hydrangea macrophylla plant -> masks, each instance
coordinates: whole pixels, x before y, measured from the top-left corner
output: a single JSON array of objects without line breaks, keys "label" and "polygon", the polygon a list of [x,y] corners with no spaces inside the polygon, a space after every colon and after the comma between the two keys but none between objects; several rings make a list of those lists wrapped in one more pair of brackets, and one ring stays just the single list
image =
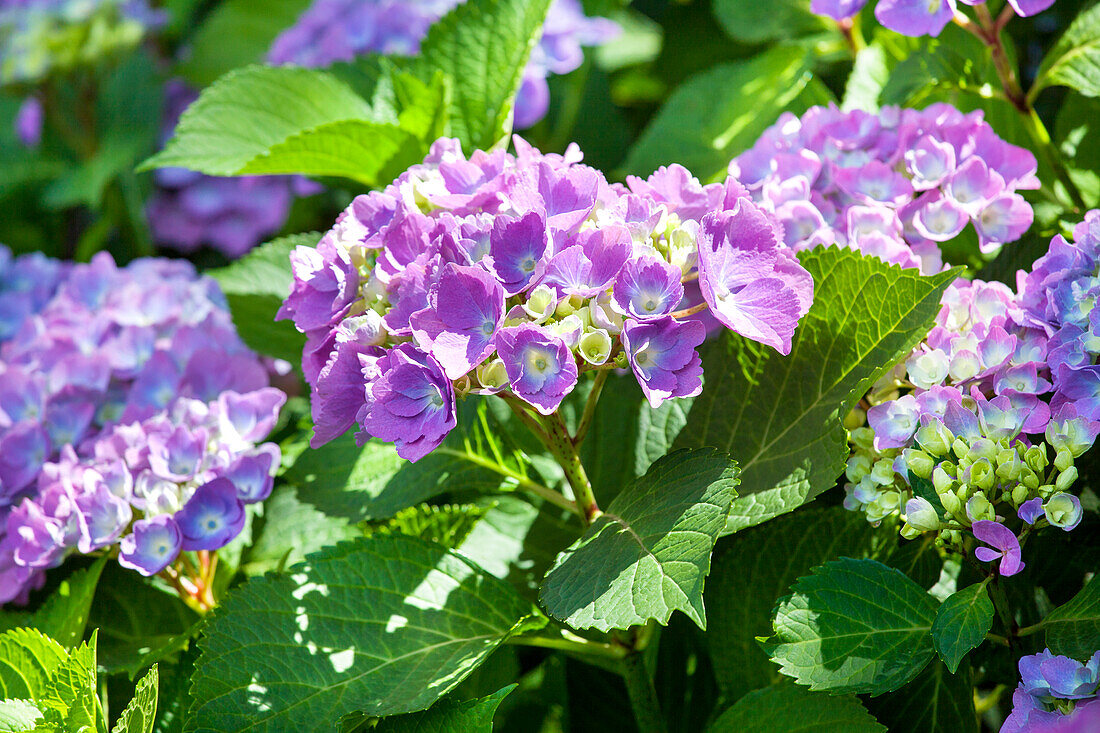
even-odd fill
[{"label": "hydrangea macrophylla plant", "polygon": [[314,447],[359,424],[361,442],[372,436],[395,443],[399,454],[416,461],[437,446],[455,424],[455,397],[472,393],[501,395],[520,408],[551,416],[584,374],[629,366],[651,403],[698,394],[702,387],[699,354],[706,328],[697,315],[706,309],[719,324],[787,354],[797,322],[810,308],[813,280],[779,238],[780,228],[735,179],[705,187],[678,165],[660,170],[646,180],[629,177],[626,186],[608,184],[598,171],[580,164],[580,152],[573,146],[562,156],[541,154],[516,137],[517,154],[475,151],[467,160],[455,140],[439,139],[424,162],[411,168],[384,190],[357,197],[315,248],[300,247],[291,255],[295,281],[278,317],[291,319],[308,338],[302,368],[313,389]]},{"label": "hydrangea macrophylla plant", "polygon": [[[0,249],[0,505],[0,547],[5,547],[1,604],[22,596],[42,578],[43,569],[58,565],[71,550],[86,553],[114,544],[133,519],[148,519],[181,508],[191,483],[216,471],[233,481],[244,501],[259,501],[270,491],[270,476],[278,462],[275,446],[251,453],[273,422],[284,397],[270,388],[264,364],[238,339],[223,298],[213,280],[197,277],[189,262],[146,259],[120,269],[106,252],[86,264],[61,263],[36,254],[15,257]],[[133,552],[145,552],[142,537],[164,537],[164,527],[150,535],[142,524]]]},{"label": "hydrangea macrophylla plant", "polygon": [[977,548],[977,558],[986,563],[1002,555],[1001,574],[1014,574],[1020,561],[1016,534],[1004,524],[1019,527],[1020,536],[1047,525],[1069,532],[1082,522],[1081,500],[1072,492],[1079,473],[1073,462],[1092,446],[1100,432],[1100,418],[1094,394],[1084,387],[1100,356],[1100,340],[1094,335],[1100,314],[1094,294],[1100,242],[1100,212],[1093,211],[1075,229],[1072,244],[1059,234],[1028,272],[1019,272],[1016,292],[1000,283],[959,280],[944,293],[935,325],[923,343],[868,397],[867,426],[852,431],[853,455],[848,464],[845,506],[865,511],[873,523],[897,513],[906,519],[902,534],[909,537],[937,530],[945,542],[960,543],[959,531],[971,527],[975,537],[996,549]]},{"label": "hydrangea macrophylla plant", "polygon": [[891,263],[935,273],[943,266],[939,244],[957,237],[969,223],[977,232],[982,252],[988,254],[1019,238],[1032,225],[1032,208],[1017,191],[1039,188],[1034,154],[1000,139],[978,111],[965,114],[946,104],[934,104],[921,111],[886,106],[876,114],[856,110],[845,112],[833,107],[813,107],[799,118],[787,112],[759,138],[753,147],[732,161],[728,172],[746,185],[759,205],[774,213],[783,226],[785,242],[797,251],[821,244],[852,247]]},{"label": "hydrangea macrophylla plant", "polygon": [[1000,733],[1061,732],[1093,731],[1100,722],[1100,650],[1083,663],[1066,656],[1053,655],[1048,649],[1036,654],[1023,657],[1018,661],[1021,680],[1012,697],[1013,709],[1001,728]]},{"label": "hydrangea macrophylla plant", "polygon": [[[430,26],[464,0],[315,0],[293,26],[283,32],[274,42],[268,54],[270,63],[321,67],[369,53],[415,56]],[[518,130],[530,127],[543,118],[549,109],[550,94],[546,79],[549,74],[566,74],[578,68],[583,61],[583,46],[598,46],[619,34],[619,26],[607,19],[586,17],[579,0],[554,0],[548,12],[540,42],[534,47],[515,100],[514,125]]]},{"label": "hydrangea macrophylla plant", "polygon": [[[875,16],[882,25],[894,31],[908,36],[939,35],[956,14],[960,2],[965,5],[982,5],[986,0],[878,0],[875,9]],[[868,0],[811,0],[811,11],[838,20],[845,20],[853,17],[867,4]],[[1008,0],[1008,4],[1018,15],[1026,17],[1040,13],[1053,5],[1055,0]]]}]

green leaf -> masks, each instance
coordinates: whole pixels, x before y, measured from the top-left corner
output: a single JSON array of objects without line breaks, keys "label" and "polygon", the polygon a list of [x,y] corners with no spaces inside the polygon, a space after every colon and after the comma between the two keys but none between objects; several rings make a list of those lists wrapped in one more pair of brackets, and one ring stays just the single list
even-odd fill
[{"label": "green leaf", "polygon": [[487,506],[468,505],[448,505],[436,506],[425,503],[399,511],[395,516],[381,524],[367,527],[366,534],[403,534],[439,544],[450,549],[454,549],[462,545],[474,528],[491,508]]},{"label": "green leaf", "polygon": [[238,334],[249,347],[263,354],[299,364],[305,343],[305,336],[297,331],[290,321],[275,321],[275,315],[290,291],[293,280],[289,255],[298,246],[315,246],[322,235],[315,233],[302,233],[276,239],[252,250],[243,257],[227,266],[209,273],[217,280],[227,299]]},{"label": "green leaf", "polygon": [[1034,99],[1039,92],[1047,87],[1058,85],[1069,87],[1086,96],[1093,97],[1100,96],[1100,6],[1094,5],[1079,14],[1070,25],[1063,36],[1050,50],[1044,58],[1028,98]]},{"label": "green leaf", "polygon": [[588,529],[583,537],[558,556],[543,585],[539,596],[548,613],[575,628],[625,629],[654,619],[666,625],[673,611],[681,610],[703,629],[706,625],[703,597],[703,581],[710,570],[710,555],[734,497],[738,471],[727,455],[711,449],[677,451],[657,461],[646,474],[625,488]]},{"label": "green leaf", "polygon": [[68,649],[75,647],[83,638],[89,615],[100,577],[107,561],[107,557],[101,557],[89,567],[76,571],[62,582],[34,616],[33,624],[36,628]]},{"label": "green leaf", "polygon": [[215,613],[199,645],[201,652],[192,681],[193,704],[187,730],[328,731],[341,716],[358,711],[377,717],[425,709],[461,681],[508,636],[543,626],[545,618],[506,584],[490,576],[468,560],[436,544],[398,534],[367,537],[318,552],[283,574],[253,579],[235,589]]},{"label": "green leaf", "polygon": [[465,151],[490,148],[510,133],[513,102],[531,51],[539,40],[550,0],[470,0],[455,8],[431,27],[420,47],[419,56],[411,62],[410,69],[426,82],[440,70],[455,81],[453,103],[448,119],[450,134],[460,140]]},{"label": "green leaf", "polygon": [[929,502],[935,510],[941,519],[946,519],[948,515],[937,492],[933,483],[929,480],[915,475],[910,476],[911,485],[914,495],[923,498]]},{"label": "green leaf", "polygon": [[740,699],[708,728],[708,733],[771,733],[775,731],[812,731],[816,733],[884,733],[887,729],[871,716],[854,695],[816,694],[787,681],[748,693]]},{"label": "green leaf", "polygon": [[758,43],[799,37],[830,30],[830,24],[834,30],[836,24],[831,24],[821,16],[811,13],[804,0],[780,0],[770,3],[754,3],[743,0],[714,0],[713,12],[727,33],[736,40],[748,43]]},{"label": "green leaf", "polygon": [[727,699],[735,700],[755,688],[766,687],[781,677],[755,639],[770,632],[775,601],[787,592],[793,582],[819,564],[840,556],[857,557],[871,546],[872,528],[862,515],[838,507],[823,509],[807,508],[726,538],[716,548],[712,571],[705,594],[706,607],[710,609],[710,624],[706,633],[717,683]]},{"label": "green leaf", "polygon": [[39,631],[31,628],[19,628],[0,634],[0,699],[22,699],[37,700],[44,694],[52,674],[68,658],[62,646]]},{"label": "green leaf", "polygon": [[701,350],[707,386],[696,400],[677,444],[686,447],[709,445],[732,453],[742,467],[741,486],[731,509],[727,532],[737,531],[790,511],[834,485],[849,454],[842,420],[873,383],[909,353],[927,333],[939,308],[940,295],[959,272],[954,270],[927,277],[845,248],[823,247],[799,253],[799,259],[815,280],[814,304],[794,335],[792,352],[787,356],[731,333],[709,342]]},{"label": "green leaf", "polygon": [[805,50],[791,46],[778,46],[747,60],[719,64],[687,80],[674,91],[631,149],[624,165],[626,172],[645,176],[660,166],[679,162],[704,181],[724,174],[731,159],[751,146],[755,141],[799,95],[812,78]]},{"label": "green leaf", "polygon": [[517,685],[513,684],[487,697],[459,702],[448,699],[442,700],[426,711],[384,718],[371,730],[375,733],[493,733],[493,718],[498,707],[505,697],[515,689]]},{"label": "green leaf", "polygon": [[991,627],[994,609],[984,583],[976,583],[951,595],[938,610],[932,628],[933,644],[952,674],[956,672],[960,663],[967,653],[981,644]]},{"label": "green leaf", "polygon": [[201,96],[182,115],[173,137],[164,149],[141,165],[139,170],[178,166],[213,175],[235,175],[276,146],[305,131],[348,120],[369,120],[373,119],[371,106],[344,82],[324,71],[294,67],[250,66],[230,72],[202,92]]},{"label": "green leaf", "polygon": [[158,694],[158,669],[155,664],[150,670],[137,684],[134,696],[120,715],[111,733],[152,733],[156,717]]},{"label": "green leaf", "polygon": [[298,488],[285,484],[276,487],[270,497],[263,502],[263,514],[253,524],[254,540],[244,551],[241,569],[246,575],[257,575],[273,570],[278,570],[301,561],[309,554],[346,540],[362,536],[363,532],[355,522],[345,517],[325,514],[298,498]]},{"label": "green leaf", "polygon": [[899,571],[872,560],[843,558],[816,567],[812,574],[799,579],[792,588],[792,594],[780,600],[774,622],[774,636],[764,642],[764,649],[780,667],[782,672],[814,690],[879,694],[897,689],[917,676],[933,656],[930,630],[937,611],[937,601]]},{"label": "green leaf", "polygon": [[0,733],[22,733],[26,731],[32,731],[36,726],[36,721],[42,717],[41,711],[31,702],[24,700],[13,699],[0,701]]},{"label": "green leaf", "polygon": [[1043,621],[1047,646],[1054,654],[1068,656],[1080,660],[1087,660],[1100,645],[1100,582],[1094,577],[1069,601],[1051,612]]},{"label": "green leaf", "polygon": [[215,7],[189,41],[189,57],[177,70],[195,87],[206,87],[222,75],[236,68],[262,61],[279,33],[293,24],[310,5],[310,0],[267,0],[260,4],[252,0],[228,0]]},{"label": "green leaf", "polygon": [[901,690],[867,700],[867,706],[877,719],[888,725],[891,733],[977,733],[980,728],[974,706],[974,688],[971,679],[970,662],[963,662],[957,674],[951,674],[940,660],[934,659],[923,672]]},{"label": "green leaf", "polygon": [[46,688],[37,700],[43,710],[43,721],[40,726],[66,731],[83,731],[86,727],[92,731],[106,731],[106,726],[97,695],[96,634],[94,631],[90,639],[73,650],[65,660],[59,664],[52,674]]}]

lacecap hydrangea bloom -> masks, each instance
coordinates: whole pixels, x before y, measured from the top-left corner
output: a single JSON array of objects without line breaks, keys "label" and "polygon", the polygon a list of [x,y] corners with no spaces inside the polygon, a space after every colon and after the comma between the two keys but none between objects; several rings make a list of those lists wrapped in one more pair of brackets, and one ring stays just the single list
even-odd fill
[{"label": "lacecap hydrangea bloom", "polygon": [[163,24],[165,17],[163,13],[152,9],[146,0],[0,0],[0,85],[15,83],[34,83],[53,73],[64,73],[75,67],[94,64],[101,57],[136,45],[149,29]]},{"label": "lacecap hydrangea bloom", "polygon": [[[152,234],[159,245],[185,252],[192,252],[207,244],[230,258],[240,257],[261,241],[283,227],[295,197],[319,193],[320,186],[300,177],[272,176],[216,177],[180,168],[162,168],[154,172],[155,189],[147,204],[146,211]],[[171,80],[167,86],[164,140],[169,138],[185,108],[198,97],[198,93],[179,80]]]},{"label": "lacecap hydrangea bloom", "polygon": [[[60,263],[36,254],[12,258],[7,249],[0,249],[0,459],[0,603],[20,598],[72,549],[87,552],[113,543],[129,526],[130,520],[152,515],[152,496],[167,491],[164,481],[181,483],[174,501],[186,503],[191,482],[210,479],[216,469],[223,474],[262,437],[248,422],[269,426],[284,397],[268,387],[268,374],[262,362],[238,339],[222,295],[213,280],[198,277],[188,262],[144,259],[119,269],[105,252],[86,264]],[[177,447],[188,457],[201,448],[201,468],[183,470]],[[155,449],[153,435],[165,436],[161,449]],[[154,471],[149,480],[137,480],[144,469]],[[247,497],[264,493],[249,487]],[[253,475],[239,485],[256,484]]]},{"label": "lacecap hydrangea bloom", "polygon": [[[986,0],[878,0],[875,10],[875,17],[883,26],[901,34],[914,37],[925,35],[938,36],[955,15],[959,5],[982,5]],[[839,20],[851,18],[861,11],[869,0],[811,0],[810,6],[812,12]],[[1016,14],[1025,17],[1037,14],[1051,7],[1055,0],[1006,0]]]},{"label": "lacecap hydrangea bloom", "polygon": [[[268,54],[270,63],[321,67],[369,53],[412,56],[418,54],[420,43],[432,24],[464,0],[315,0],[293,26],[286,30],[275,40]],[[583,47],[600,45],[618,34],[619,26],[606,18],[586,18],[579,0],[554,0],[549,9],[539,44],[533,49],[515,103],[514,126],[519,129],[530,127],[545,116],[549,108],[548,74],[566,74],[583,64]]]},{"label": "lacecap hydrangea bloom", "polygon": [[730,162],[729,173],[747,186],[758,204],[773,212],[783,225],[785,242],[797,251],[822,244],[849,247],[905,267],[920,267],[926,274],[943,268],[939,245],[958,236],[970,224],[976,229],[982,253],[990,254],[1026,233],[1033,220],[1032,208],[1017,191],[1039,188],[1036,158],[1028,151],[1001,140],[979,111],[965,114],[946,104],[934,104],[922,110],[885,107],[877,113],[838,110],[835,106],[813,107],[800,117],[787,112],[759,138],[753,147]]},{"label": "lacecap hydrangea bloom", "polygon": [[314,447],[327,442],[358,423],[360,441],[372,436],[395,443],[399,454],[414,461],[431,452],[455,425],[455,399],[471,393],[500,394],[545,414],[553,413],[587,371],[629,367],[651,403],[700,393],[702,371],[697,350],[709,327],[719,324],[787,354],[794,329],[812,301],[813,279],[779,238],[780,228],[736,180],[703,186],[679,165],[660,169],[646,180],[628,177],[626,186],[609,184],[598,170],[582,165],[575,145],[563,155],[541,154],[516,137],[517,154],[477,151],[466,159],[456,140],[438,139],[422,164],[413,166],[386,189],[357,197],[315,248],[299,247],[291,256],[295,281],[278,317],[291,319],[308,338],[302,366],[313,391]]},{"label": "lacecap hydrangea bloom", "polygon": [[1025,532],[1047,524],[1070,532],[1083,520],[1081,500],[1072,491],[1079,472],[1073,462],[1092,446],[1100,432],[1100,381],[1096,363],[1100,354],[1100,310],[1097,306],[1100,241],[1100,212],[1090,212],[1075,230],[1073,243],[1058,235],[1028,272],[1018,272],[1016,291],[998,283],[958,280],[944,294],[936,323],[926,339],[895,372],[868,396],[867,426],[852,430],[853,454],[847,466],[847,507],[864,511],[872,522],[898,513],[906,520],[901,533],[908,537],[939,530],[942,540],[959,541],[958,531],[968,529],[985,545],[976,550],[978,559],[988,563],[1001,558],[1001,574],[1013,574],[1021,567],[1019,545],[1011,525]]},{"label": "lacecap hydrangea bloom", "polygon": [[1100,700],[1097,696],[1100,691],[1100,650],[1084,663],[1069,657],[1054,655],[1048,649],[1037,654],[1022,657],[1019,662],[1021,682],[1013,694],[1013,710],[1000,729],[1000,733],[1088,733],[1100,729]]}]

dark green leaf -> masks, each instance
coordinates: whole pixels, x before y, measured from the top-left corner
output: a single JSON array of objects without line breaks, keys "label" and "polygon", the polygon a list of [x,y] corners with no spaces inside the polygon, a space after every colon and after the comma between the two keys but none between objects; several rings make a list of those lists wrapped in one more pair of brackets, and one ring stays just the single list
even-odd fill
[{"label": "dark green leaf", "polygon": [[774,622],[774,635],[764,643],[765,650],[780,667],[782,672],[814,690],[879,694],[897,689],[917,676],[933,656],[930,630],[938,608],[935,599],[900,572],[875,561],[844,558],[818,566],[811,575],[799,579],[792,588],[792,594],[779,601]]},{"label": "dark green leaf", "polygon": [[737,531],[794,509],[834,485],[849,454],[842,419],[879,377],[903,358],[926,335],[939,308],[940,295],[957,275],[957,270],[926,277],[847,249],[823,247],[799,253],[800,261],[815,278],[815,302],[797,330],[789,357],[729,332],[703,346],[703,365],[707,378],[706,388],[696,400],[677,444],[689,447],[713,445],[734,455],[742,469],[739,497],[733,502],[727,531]]},{"label": "dark green leaf", "polygon": [[624,489],[577,542],[559,556],[541,588],[540,599],[550,614],[576,628],[625,629],[654,619],[666,625],[673,610],[681,610],[703,629],[706,623],[702,592],[704,580],[710,569],[710,556],[716,539],[723,526],[737,485],[737,468],[726,455],[712,449],[679,450],[657,461],[645,475]]},{"label": "dark green leaf", "polygon": [[158,669],[155,664],[146,675],[137,684],[134,696],[120,715],[111,733],[152,733],[156,716],[158,693]]},{"label": "dark green leaf", "polygon": [[513,684],[487,697],[467,701],[442,700],[426,711],[384,718],[371,730],[375,733],[493,733],[493,718],[501,702],[517,686]]},{"label": "dark green leaf", "polygon": [[901,690],[867,700],[867,705],[876,718],[888,725],[891,733],[976,733],[979,729],[977,715],[974,708],[974,691],[968,661],[962,664],[957,674],[951,674],[940,660],[934,659],[923,672]]},{"label": "dark green leaf", "polygon": [[1046,87],[1057,85],[1067,86],[1086,96],[1093,97],[1100,96],[1100,6],[1094,5],[1079,14],[1070,25],[1063,36],[1044,58],[1030,94],[1032,98]]},{"label": "dark green leaf", "polygon": [[932,627],[933,644],[952,674],[956,672],[960,663],[967,653],[981,644],[991,627],[994,609],[984,583],[978,583],[958,591],[948,598],[939,609]]},{"label": "dark green leaf", "polygon": [[1046,637],[1046,644],[1054,654],[1068,656],[1081,660],[1087,660],[1100,646],[1100,582],[1094,576],[1075,597],[1068,602],[1052,611],[1043,621]]},{"label": "dark green leaf", "polygon": [[803,0],[777,0],[771,3],[755,3],[742,0],[715,0],[713,7],[715,15],[731,38],[748,43],[756,43],[800,37],[829,30],[831,25],[825,17],[813,14]]},{"label": "dark green leaf", "polygon": [[884,733],[887,729],[871,716],[854,695],[833,695],[811,692],[789,681],[785,681],[750,693],[740,699],[708,728],[708,733],[772,733],[780,730],[789,733],[800,731],[818,733]]},{"label": "dark green leaf", "polygon": [[67,658],[64,648],[55,641],[33,628],[18,628],[0,634],[0,699],[20,699],[37,700],[46,692],[51,675]]},{"label": "dark green leaf", "polygon": [[714,566],[704,596],[711,620],[706,635],[711,650],[717,681],[727,699],[735,700],[755,688],[766,687],[781,677],[755,639],[770,632],[775,601],[799,578],[821,563],[840,556],[858,557],[870,547],[872,528],[862,515],[841,508],[819,509],[808,507],[795,513],[777,518],[765,525],[751,528],[722,540],[715,551]]},{"label": "dark green leaf", "polygon": [[367,537],[323,550],[282,574],[253,579],[233,591],[214,615],[199,645],[202,652],[192,679],[194,703],[187,730],[328,731],[345,714],[361,711],[374,717],[415,711],[431,705],[472,671],[509,635],[540,627],[546,620],[511,588],[440,545],[397,534]]}]

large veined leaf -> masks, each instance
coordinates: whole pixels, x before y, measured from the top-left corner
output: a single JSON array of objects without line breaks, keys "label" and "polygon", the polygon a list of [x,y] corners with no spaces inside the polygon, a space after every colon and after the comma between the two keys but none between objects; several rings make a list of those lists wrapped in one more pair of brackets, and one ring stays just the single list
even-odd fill
[{"label": "large veined leaf", "polygon": [[97,636],[94,631],[90,639],[75,649],[54,670],[42,695],[36,701],[43,711],[43,725],[47,730],[82,731],[86,730],[97,731],[106,730],[106,723],[98,698],[96,652]]},{"label": "large veined leaf", "polygon": [[491,695],[479,699],[459,701],[445,699],[425,711],[384,718],[372,728],[356,728],[356,730],[369,730],[375,733],[493,733],[493,718],[501,702],[517,686],[513,684]]},{"label": "large veined leaf", "polygon": [[760,134],[777,119],[781,112],[793,104],[812,79],[805,50],[794,46],[778,46],[748,60],[722,63],[689,79],[674,92],[637,140],[628,155],[624,167],[627,173],[645,176],[660,166],[679,162],[703,180],[723,176],[731,159],[752,145]]},{"label": "large veined leaf", "polygon": [[1063,36],[1047,54],[1042,63],[1034,84],[1028,96],[1033,98],[1046,87],[1057,85],[1067,86],[1086,96],[1093,97],[1100,96],[1100,6],[1094,5],[1079,14],[1070,25]]},{"label": "large veined leaf", "polygon": [[376,716],[413,712],[431,705],[472,671],[508,636],[541,626],[546,619],[511,588],[445,547],[400,534],[379,535],[348,542],[315,554],[286,573],[253,579],[233,591],[215,614],[199,644],[201,652],[192,681],[193,708],[186,729],[208,731],[329,731],[343,715],[358,712]]},{"label": "large veined leaf", "polygon": [[831,695],[814,693],[787,681],[748,693],[741,698],[708,728],[708,733],[764,733],[801,731],[817,733],[885,733],[886,727],[876,721],[854,695]]},{"label": "large veined leaf", "polygon": [[41,712],[33,703],[23,700],[14,699],[0,701],[0,733],[21,733],[33,730],[42,716]]},{"label": "large veined leaf", "polygon": [[705,345],[702,354],[707,386],[696,400],[677,444],[689,447],[711,445],[732,454],[742,468],[740,493],[731,508],[728,532],[736,531],[790,511],[831,487],[843,470],[848,451],[842,419],[880,376],[902,359],[926,335],[939,308],[939,298],[958,271],[949,271],[925,278],[914,269],[903,269],[847,249],[821,247],[798,254],[815,281],[814,303],[796,331],[790,356],[781,356],[774,350],[730,333]]},{"label": "large veined leaf", "polygon": [[35,700],[44,694],[52,674],[67,657],[64,649],[56,642],[35,629],[19,628],[0,634],[0,699],[20,699]]},{"label": "large veined leaf", "polygon": [[151,733],[156,717],[158,693],[158,668],[154,665],[150,670],[137,684],[134,696],[120,715],[111,733]]},{"label": "large veined leaf", "polygon": [[710,556],[715,541],[724,524],[737,482],[737,468],[724,453],[711,449],[679,450],[657,461],[646,474],[625,488],[587,530],[584,536],[561,554],[547,575],[539,596],[545,608],[553,616],[576,628],[625,629],[654,619],[665,625],[674,610],[681,610],[704,629],[703,582],[710,569]]},{"label": "large veined leaf", "polygon": [[490,148],[510,132],[513,101],[532,50],[539,39],[550,0],[471,0],[457,7],[432,26],[420,47],[420,55],[411,62],[411,69],[425,80],[430,79],[439,69],[454,80],[453,103],[448,118],[450,134],[460,140],[467,153],[475,148]]},{"label": "large veined leaf", "polygon": [[714,14],[731,38],[749,43],[755,43],[800,37],[829,30],[831,25],[825,17],[811,13],[807,4],[801,0],[779,0],[769,3],[755,3],[742,0],[716,0],[713,5]]},{"label": "large veined leaf", "polygon": [[994,609],[984,583],[977,583],[958,591],[946,599],[938,611],[932,627],[933,644],[952,674],[957,671],[960,663],[967,653],[981,644],[992,625]]},{"label": "large veined leaf", "polygon": [[867,700],[867,706],[877,719],[888,725],[891,733],[977,733],[980,724],[974,706],[974,690],[968,661],[964,661],[956,674],[951,674],[940,660],[934,659],[921,674],[900,690]]},{"label": "large veined leaf", "polygon": [[1069,656],[1081,660],[1086,660],[1096,651],[1100,637],[1100,582],[1094,576],[1081,591],[1068,602],[1052,611],[1043,621],[1047,645],[1054,654]]},{"label": "large veined leaf", "polygon": [[899,571],[872,560],[841,559],[823,564],[794,584],[791,594],[779,602],[774,622],[774,635],[764,643],[765,650],[779,666],[782,672],[814,690],[879,694],[897,689],[917,676],[934,655],[930,633],[938,605],[936,600]]},{"label": "large veined leaf", "polygon": [[781,677],[755,638],[770,632],[773,609],[777,599],[786,594],[792,583],[819,564],[840,556],[858,557],[870,547],[872,528],[863,515],[837,507],[826,509],[808,508],[777,518],[763,526],[751,528],[722,540],[716,549],[705,597],[710,621],[706,635],[718,684],[725,697],[734,700],[754,689],[768,686]]}]

